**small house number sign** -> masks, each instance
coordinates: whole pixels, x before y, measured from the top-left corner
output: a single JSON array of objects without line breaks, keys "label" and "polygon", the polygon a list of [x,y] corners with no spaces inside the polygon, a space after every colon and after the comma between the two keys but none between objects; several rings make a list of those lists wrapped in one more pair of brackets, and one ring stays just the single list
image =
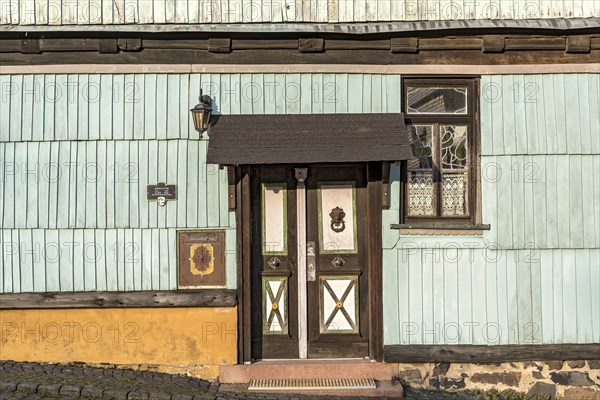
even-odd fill
[{"label": "small house number sign", "polygon": [[177,196],[177,189],[175,184],[171,185],[160,182],[154,185],[147,185],[147,201],[157,201],[159,206],[163,206],[166,205],[167,200],[176,200]]}]

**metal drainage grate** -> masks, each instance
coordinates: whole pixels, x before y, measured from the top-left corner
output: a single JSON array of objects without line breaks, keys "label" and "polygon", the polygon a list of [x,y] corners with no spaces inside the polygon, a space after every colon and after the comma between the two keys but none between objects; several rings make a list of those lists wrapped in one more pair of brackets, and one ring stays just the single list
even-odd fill
[{"label": "metal drainage grate", "polygon": [[348,390],[357,389],[376,389],[375,381],[371,378],[365,379],[255,379],[251,380],[248,389],[254,391],[271,391],[294,390],[319,390],[342,389]]}]

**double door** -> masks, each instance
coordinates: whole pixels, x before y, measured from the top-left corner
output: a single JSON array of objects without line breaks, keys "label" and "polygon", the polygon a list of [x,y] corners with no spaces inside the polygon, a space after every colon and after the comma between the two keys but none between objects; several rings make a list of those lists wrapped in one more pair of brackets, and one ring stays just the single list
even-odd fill
[{"label": "double door", "polygon": [[367,166],[358,165],[316,166],[259,166],[250,168],[251,238],[251,351],[253,359],[262,359],[367,357],[369,353],[369,275],[368,244],[369,222],[367,216]]}]

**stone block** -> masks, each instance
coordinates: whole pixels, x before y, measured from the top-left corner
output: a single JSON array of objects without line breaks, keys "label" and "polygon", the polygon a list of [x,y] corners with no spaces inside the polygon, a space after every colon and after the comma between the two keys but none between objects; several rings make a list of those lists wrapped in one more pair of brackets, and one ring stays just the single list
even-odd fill
[{"label": "stone block", "polygon": [[544,382],[536,382],[529,390],[527,393],[527,397],[532,398],[536,396],[547,396],[549,399],[554,400],[556,397],[556,385]]},{"label": "stone block", "polygon": [[551,380],[556,383],[560,385],[571,386],[591,386],[595,384],[589,377],[588,372],[572,371],[560,371],[558,372],[552,372],[550,375]]},{"label": "stone block", "polygon": [[503,372],[501,373],[474,373],[470,378],[471,382],[497,385],[497,384],[501,383],[508,386],[518,386],[521,379],[521,372]]},{"label": "stone block", "polygon": [[567,363],[570,368],[574,369],[583,368],[585,365],[585,361],[583,360],[574,360],[572,361],[568,361]]},{"label": "stone block", "polygon": [[569,388],[565,390],[563,400],[600,400],[600,391],[589,388]]}]

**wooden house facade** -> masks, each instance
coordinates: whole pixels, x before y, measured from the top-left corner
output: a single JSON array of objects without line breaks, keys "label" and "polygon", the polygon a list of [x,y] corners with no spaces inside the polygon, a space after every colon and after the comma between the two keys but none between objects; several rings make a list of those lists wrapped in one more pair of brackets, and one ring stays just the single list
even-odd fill
[{"label": "wooden house facade", "polygon": [[[600,256],[600,3],[596,0],[483,0],[478,2],[429,0],[153,0],[4,0],[0,2],[0,290],[1,360],[121,364],[224,380],[225,367],[273,359],[360,359],[387,366],[410,385],[447,389],[500,387],[523,391],[577,369],[597,388],[600,379]],[[209,96],[212,115],[207,132],[197,132],[190,114],[200,95]],[[544,361],[589,360],[581,365],[550,373]],[[428,378],[438,363],[450,363],[450,372]],[[508,382],[493,375],[516,373],[520,378]],[[543,377],[533,376],[530,362],[537,362]],[[496,371],[474,366],[501,362]],[[559,395],[575,383],[558,385]]]}]

